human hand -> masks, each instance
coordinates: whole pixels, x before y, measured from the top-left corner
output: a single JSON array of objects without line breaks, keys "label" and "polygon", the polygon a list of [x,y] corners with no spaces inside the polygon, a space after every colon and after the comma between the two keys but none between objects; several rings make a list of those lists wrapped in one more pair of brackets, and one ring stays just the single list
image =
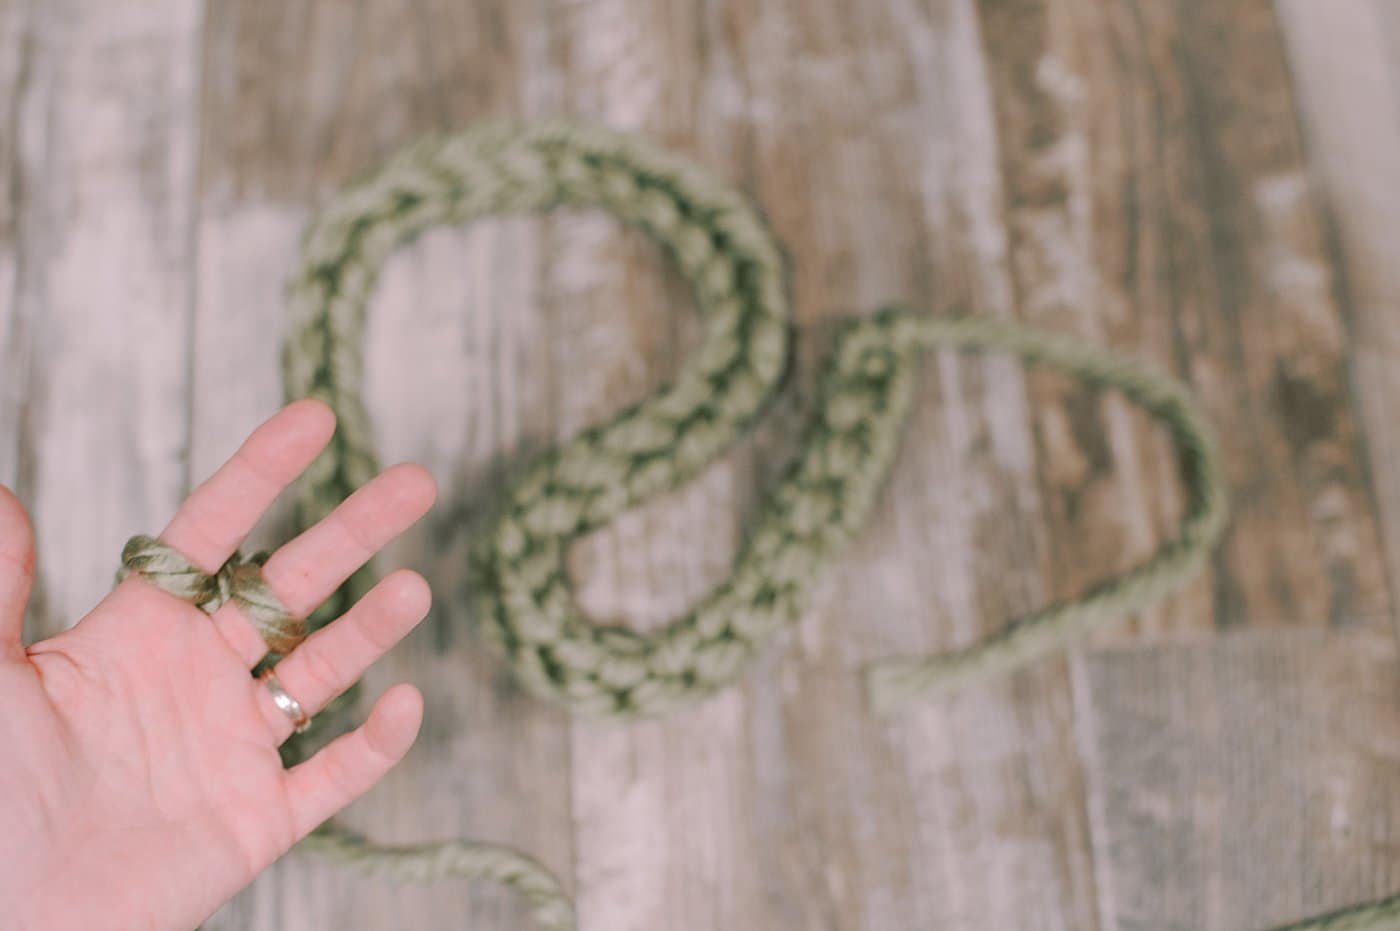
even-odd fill
[{"label": "human hand", "polygon": [[[126,579],[73,628],[24,649],[19,634],[35,566],[34,544],[24,508],[0,486],[0,810],[0,911],[6,927],[29,931],[191,929],[310,831],[370,788],[407,753],[422,721],[422,696],[412,685],[397,684],[382,695],[364,724],[291,769],[284,769],[277,750],[294,726],[250,671],[267,651],[262,639],[232,601],[210,616],[135,576]],[[320,401],[300,401],[288,406],[256,430],[227,464],[191,494],[160,538],[210,574],[227,561],[271,502],[318,454],[334,432],[334,414]],[[293,614],[306,616],[365,561],[429,510],[437,492],[432,477],[416,464],[389,468],[343,502],[333,514],[275,552],[262,569],[266,582]],[[327,704],[426,615],[431,595],[422,577],[406,569],[387,576],[342,617],[311,635],[276,666],[277,678],[311,715]]]}]

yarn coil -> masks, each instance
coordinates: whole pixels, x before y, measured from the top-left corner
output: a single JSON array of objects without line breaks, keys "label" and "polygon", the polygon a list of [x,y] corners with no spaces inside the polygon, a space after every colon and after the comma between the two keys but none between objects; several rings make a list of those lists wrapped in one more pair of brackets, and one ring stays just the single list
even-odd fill
[{"label": "yarn coil", "polygon": [[[800,453],[760,506],[729,578],[692,609],[654,634],[595,624],[577,606],[563,562],[569,544],[645,501],[693,479],[742,437],[775,394],[789,359],[790,322],[783,254],[745,199],[688,162],[629,135],[551,122],[541,125],[488,124],[413,144],[327,204],[304,236],[302,263],[289,291],[291,327],[282,358],[287,398],[320,397],[338,414],[336,435],[297,486],[297,521],[307,528],[379,471],[363,396],[363,336],[368,305],[380,267],[394,251],[429,229],[498,214],[546,211],[561,207],[603,209],[657,241],[691,283],[703,326],[702,341],[669,385],[538,457],[523,471],[473,555],[481,629],[499,646],[519,681],[531,692],[582,713],[620,717],[657,715],[736,681],[765,643],[803,611],[811,585],[866,522],[898,448],[921,355],[938,347],[1002,351],[1121,394],[1164,426],[1175,444],[1186,501],[1177,533],[1141,566],[1012,622],[987,640],[941,656],[891,659],[868,671],[868,692],[877,710],[1002,674],[1071,642],[1105,620],[1138,611],[1185,584],[1206,563],[1226,524],[1225,483],[1215,440],[1186,388],[1101,349],[982,316],[936,318],[893,307],[845,324],[827,361]],[[525,894],[541,929],[572,929],[573,915],[557,881],[541,865],[511,850],[467,843],[381,848],[331,823],[301,846],[370,871],[420,880],[448,874],[505,881]],[[212,589],[237,593],[222,571],[210,581],[170,574],[167,589],[204,607]],[[370,583],[364,572],[352,578],[311,622],[340,614]],[[147,544],[133,551],[170,560]]]},{"label": "yarn coil", "polygon": [[362,394],[364,324],[378,270],[393,251],[428,229],[496,214],[598,207],[648,234],[673,258],[691,285],[703,326],[702,341],[669,385],[539,457],[525,469],[474,556],[482,629],[500,644],[519,681],[533,693],[590,714],[617,716],[655,715],[733,682],[768,639],[801,611],[811,583],[866,520],[898,445],[920,352],[940,345],[1004,350],[1127,396],[1164,424],[1178,446],[1187,502],[1179,533],[1142,566],[1071,600],[1015,621],[999,636],[948,656],[888,662],[870,671],[870,693],[882,709],[928,691],[1008,670],[1074,638],[1102,619],[1135,611],[1183,584],[1207,557],[1226,524],[1225,490],[1216,444],[1184,387],[1102,350],[983,317],[937,319],[894,308],[848,323],[833,348],[799,460],[768,496],[727,581],[687,613],[652,635],[594,623],[577,607],[562,559],[570,543],[649,499],[693,479],[745,433],[777,390],[789,352],[790,318],[781,250],[744,198],[687,162],[628,135],[564,124],[492,124],[414,144],[328,206],[307,232],[301,270],[290,289],[292,327],[283,358],[288,398],[319,397],[336,411],[340,424],[330,450],[307,472],[299,497],[303,525],[317,521],[378,470]]}]

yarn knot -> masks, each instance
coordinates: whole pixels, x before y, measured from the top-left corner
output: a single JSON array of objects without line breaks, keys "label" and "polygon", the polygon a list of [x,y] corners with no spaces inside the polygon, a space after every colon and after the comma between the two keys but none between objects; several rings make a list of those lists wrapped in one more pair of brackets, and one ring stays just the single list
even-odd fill
[{"label": "yarn knot", "polygon": [[122,565],[116,576],[118,584],[133,573],[169,594],[212,615],[231,600],[256,628],[272,652],[282,654],[290,652],[306,635],[306,620],[291,613],[264,580],[261,569],[269,554],[261,551],[245,558],[238,550],[212,574],[206,573],[176,549],[151,536],[137,535],[129,538],[122,551]]}]

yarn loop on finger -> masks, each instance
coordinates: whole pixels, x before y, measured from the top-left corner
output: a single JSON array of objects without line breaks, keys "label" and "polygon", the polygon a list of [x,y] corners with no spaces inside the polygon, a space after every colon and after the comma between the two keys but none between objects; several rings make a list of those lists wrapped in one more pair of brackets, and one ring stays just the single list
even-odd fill
[{"label": "yarn loop on finger", "polygon": [[128,540],[122,551],[122,564],[115,579],[119,583],[131,574],[135,574],[177,598],[187,601],[211,616],[231,600],[253,625],[272,653],[285,654],[295,648],[306,635],[306,620],[291,613],[267,584],[260,569],[269,555],[263,551],[245,559],[238,550],[214,573],[208,575],[176,549],[151,536],[137,534]]}]

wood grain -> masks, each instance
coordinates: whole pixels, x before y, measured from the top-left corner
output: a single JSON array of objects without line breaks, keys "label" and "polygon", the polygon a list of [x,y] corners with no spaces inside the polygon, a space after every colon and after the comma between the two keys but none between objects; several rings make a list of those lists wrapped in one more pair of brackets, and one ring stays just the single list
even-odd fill
[{"label": "wood grain", "polygon": [[[1259,0],[1222,7],[1066,0],[987,0],[982,6],[998,109],[1011,253],[1020,310],[1026,319],[1113,345],[1186,380],[1198,393],[1222,438],[1235,506],[1230,534],[1210,576],[1145,619],[1146,632],[1259,623],[1334,624],[1388,617],[1391,606],[1348,376],[1348,340],[1325,230],[1307,174],[1281,41],[1270,4]],[[1063,383],[1040,386],[1036,404],[1038,448],[1054,535],[1056,594],[1076,592],[1108,567],[1141,561],[1169,529],[1180,508],[1173,464],[1159,431],[1147,433],[1121,402],[1105,402]]]},{"label": "wood grain", "polygon": [[1372,476],[1393,592],[1400,586],[1400,468],[1400,433],[1395,426],[1400,387],[1400,268],[1394,258],[1400,251],[1400,11],[1392,4],[1367,0],[1345,0],[1323,9],[1305,2],[1284,2],[1279,8],[1300,110],[1312,158],[1313,175],[1326,198],[1332,243],[1338,259],[1339,284],[1350,318],[1349,354],[1366,435]]},{"label": "wood grain", "polygon": [[[882,655],[943,649],[982,636],[1048,595],[1046,540],[1023,380],[1008,359],[975,360],[946,355],[930,360],[891,481],[872,525],[846,559],[764,689],[781,701],[782,779],[762,776],[764,806],[785,814],[797,834],[770,862],[790,864],[778,873],[803,908],[798,926],[817,927],[834,915],[836,926],[1094,928],[1092,881],[1078,761],[1071,749],[1069,683],[1059,662],[888,723],[872,719],[858,697],[859,668]],[[1002,179],[997,169],[995,116],[977,12],[971,3],[895,5],[771,5],[742,41],[755,98],[774,102],[754,132],[772,165],[759,191],[793,257],[794,300],[805,337],[799,347],[799,385],[808,383],[823,349],[823,322],[897,298],[934,313],[1014,314],[1014,297],[1004,252]],[[804,107],[783,107],[780,100],[809,100]]]},{"label": "wood grain", "polygon": [[1203,644],[1103,650],[1084,659],[1089,687],[1083,740],[1105,828],[1096,847],[1104,867],[1100,901],[1105,928],[1198,931],[1267,927],[1394,892],[1400,885],[1400,863],[1395,856],[1400,812],[1400,695],[1394,639],[1387,630],[1359,628],[1330,635],[1312,629],[1267,634],[1241,631]]},{"label": "wood grain", "polygon": [[12,488],[19,485],[20,421],[31,350],[28,320],[20,316],[18,297],[18,262],[21,206],[19,113],[26,96],[26,85],[30,74],[32,42],[30,35],[31,5],[23,0],[7,0],[0,8],[0,107],[7,130],[0,146],[0,174],[5,186],[4,196],[0,198],[0,423],[7,426],[0,434],[0,480]]},{"label": "wood grain", "polygon": [[77,621],[110,587],[122,543],[133,533],[158,531],[178,503],[185,487],[193,176],[196,131],[197,3],[185,1],[95,3],[71,1],[13,6],[4,34],[15,61],[7,56],[9,192],[5,226],[15,242],[5,263],[4,385],[7,440],[0,478],[13,483],[38,527],[39,594],[25,635],[35,639]]}]

